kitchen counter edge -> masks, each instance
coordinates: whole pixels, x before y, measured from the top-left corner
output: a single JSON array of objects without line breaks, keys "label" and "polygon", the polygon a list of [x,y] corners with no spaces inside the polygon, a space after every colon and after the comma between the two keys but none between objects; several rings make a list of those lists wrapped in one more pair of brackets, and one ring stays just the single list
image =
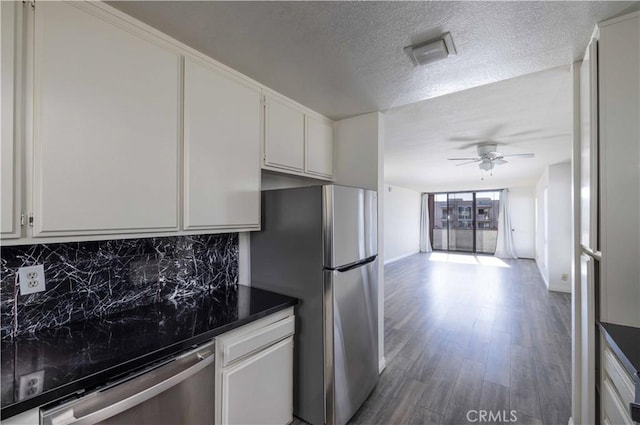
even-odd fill
[{"label": "kitchen counter edge", "polygon": [[102,371],[74,381],[42,394],[1,408],[0,413],[0,419],[4,420],[34,408],[41,407],[48,404],[70,398],[75,394],[80,395],[84,394],[87,388],[92,390],[105,384],[124,377],[132,373],[173,356],[211,340],[217,336],[298,304],[298,299],[280,294],[274,293],[283,298],[282,302],[238,320],[220,326],[179,342],[169,345],[157,350],[135,358]]}]

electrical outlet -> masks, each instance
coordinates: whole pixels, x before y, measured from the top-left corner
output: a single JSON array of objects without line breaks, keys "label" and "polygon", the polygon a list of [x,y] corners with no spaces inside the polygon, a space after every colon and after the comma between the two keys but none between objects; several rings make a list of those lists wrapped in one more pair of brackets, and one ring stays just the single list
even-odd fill
[{"label": "electrical outlet", "polygon": [[21,295],[25,295],[44,291],[46,290],[46,286],[44,270],[44,266],[42,264],[33,266],[19,268],[18,273],[19,273],[20,293]]},{"label": "electrical outlet", "polygon": [[568,277],[569,277],[567,273],[563,273],[561,276],[561,280],[564,281],[568,281]]},{"label": "electrical outlet", "polygon": [[19,400],[22,400],[33,397],[39,394],[43,391],[44,370],[38,371],[20,376],[19,392],[18,397]]}]

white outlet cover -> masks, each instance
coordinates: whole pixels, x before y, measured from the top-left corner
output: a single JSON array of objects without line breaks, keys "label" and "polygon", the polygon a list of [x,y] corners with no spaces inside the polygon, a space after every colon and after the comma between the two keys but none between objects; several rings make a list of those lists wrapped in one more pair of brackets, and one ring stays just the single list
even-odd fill
[{"label": "white outlet cover", "polygon": [[44,370],[40,370],[32,373],[20,376],[20,379],[18,399],[21,400],[27,399],[42,393],[43,389],[44,374]]},{"label": "white outlet cover", "polygon": [[20,294],[25,295],[44,291],[46,290],[44,270],[44,264],[19,268],[18,272],[19,274]]}]

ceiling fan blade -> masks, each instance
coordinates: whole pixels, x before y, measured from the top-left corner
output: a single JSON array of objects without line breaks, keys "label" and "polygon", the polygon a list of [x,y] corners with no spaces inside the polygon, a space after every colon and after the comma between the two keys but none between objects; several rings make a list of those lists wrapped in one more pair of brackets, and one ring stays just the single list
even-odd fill
[{"label": "ceiling fan blade", "polygon": [[504,126],[503,124],[499,124],[495,126],[490,130],[490,131],[486,133],[488,135],[484,138],[487,139],[492,139],[496,137],[501,131],[501,130]]},{"label": "ceiling fan blade", "polygon": [[524,153],[522,154],[514,154],[504,155],[501,157],[512,157],[529,158],[534,158],[536,154],[532,153]]},{"label": "ceiling fan blade", "polygon": [[480,145],[485,145],[489,144],[492,145],[496,145],[496,149],[500,146],[504,146],[508,144],[506,143],[500,142],[493,140],[486,139],[484,140],[477,140],[476,142],[467,144],[457,147],[458,150],[465,150],[473,148],[476,148]]},{"label": "ceiling fan blade", "polygon": [[508,163],[509,162],[501,158],[497,158],[492,161],[492,162],[497,165],[500,165]]},{"label": "ceiling fan blade", "polygon": [[477,137],[453,137],[449,139],[449,141],[454,142],[469,142],[481,140]]},{"label": "ceiling fan blade", "polygon": [[456,166],[460,166],[469,164],[474,163],[481,161],[481,159],[476,159],[474,160],[462,163],[456,164]]},{"label": "ceiling fan blade", "polygon": [[537,129],[535,130],[529,130],[512,133],[500,137],[503,139],[507,139],[528,135],[535,134],[540,132],[543,130]]},{"label": "ceiling fan blade", "polygon": [[468,160],[466,161],[473,160],[480,160],[480,158],[474,157],[465,157],[461,158],[448,158],[448,160],[455,160],[453,161],[462,160]]},{"label": "ceiling fan blade", "polygon": [[514,144],[531,141],[533,142],[551,139],[564,138],[570,137],[572,135],[569,133],[561,133],[557,134],[541,136],[538,136],[516,137],[513,141],[509,140],[509,145]]}]

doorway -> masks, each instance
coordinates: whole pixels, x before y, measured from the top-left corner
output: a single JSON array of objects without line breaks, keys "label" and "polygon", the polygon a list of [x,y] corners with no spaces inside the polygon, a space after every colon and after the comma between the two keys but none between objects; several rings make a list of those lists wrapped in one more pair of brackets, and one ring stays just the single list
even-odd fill
[{"label": "doorway", "polygon": [[434,250],[486,254],[494,254],[496,249],[500,195],[500,191],[477,191],[437,193],[429,195],[431,234],[431,239]]}]

